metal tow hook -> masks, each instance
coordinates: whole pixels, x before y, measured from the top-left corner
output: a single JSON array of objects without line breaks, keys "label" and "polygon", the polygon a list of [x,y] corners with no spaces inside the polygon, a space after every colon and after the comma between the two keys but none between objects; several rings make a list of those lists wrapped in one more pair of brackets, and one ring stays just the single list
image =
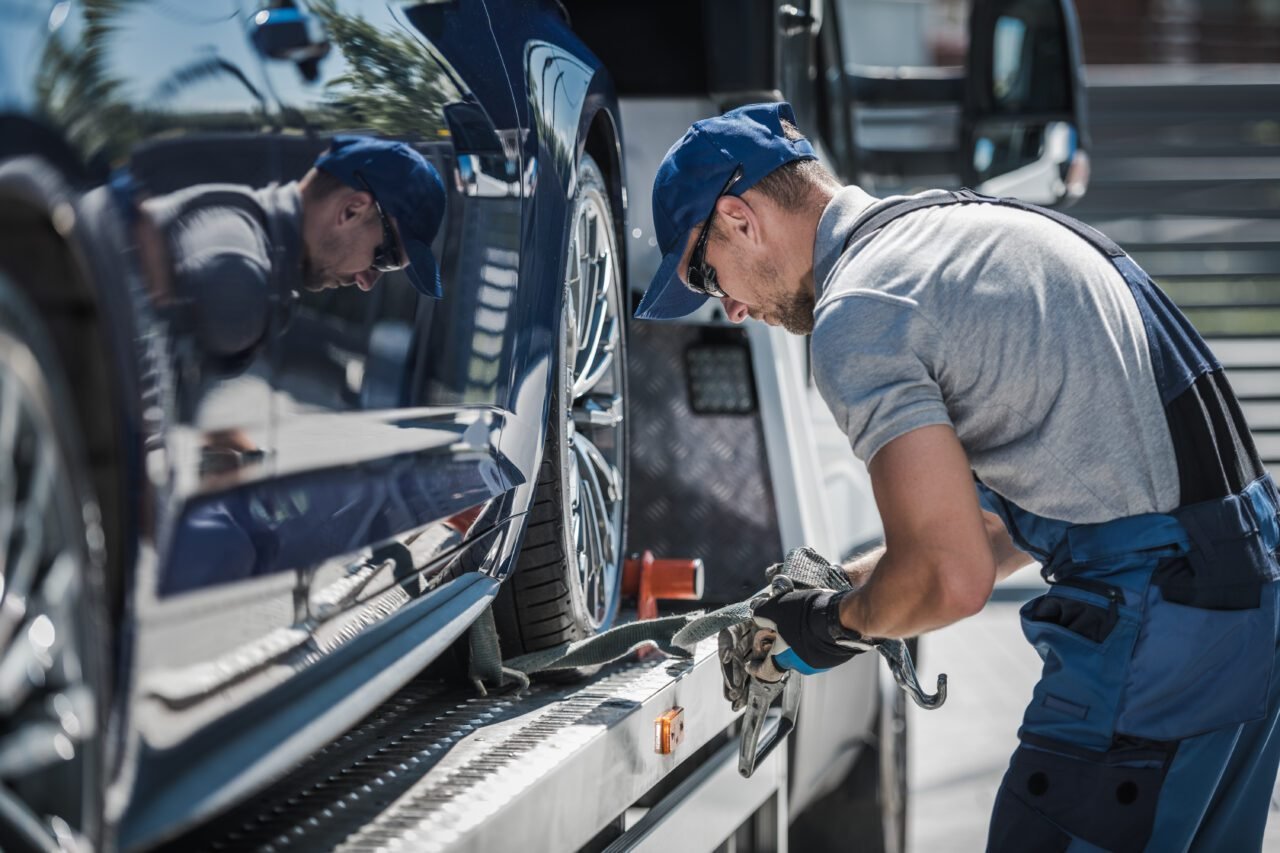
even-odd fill
[{"label": "metal tow hook", "polygon": [[[751,776],[758,761],[763,761],[794,728],[798,713],[801,684],[791,679],[792,671],[777,667],[771,655],[779,637],[775,631],[751,619],[722,630],[719,637],[719,653],[726,697],[735,711],[745,708],[739,754],[739,772],[746,777]],[[751,598],[748,604],[751,611],[765,601],[795,588],[790,578],[778,576],[763,590]],[[782,700],[780,714],[766,731],[766,721],[771,720],[770,709],[780,695]]]},{"label": "metal tow hook", "polygon": [[[766,759],[794,728],[797,719],[802,685],[793,670],[781,666],[775,657],[787,649],[771,622],[752,619],[724,629],[719,636],[719,654],[724,680],[724,691],[734,710],[745,709],[739,755],[739,770],[742,776],[751,777],[757,763]],[[927,710],[937,709],[946,701],[946,674],[938,676],[936,693],[928,695],[922,687],[906,644],[902,640],[869,639],[860,643],[848,642],[849,647],[864,650],[875,648],[886,660],[897,684],[921,707]],[[794,589],[794,582],[787,576],[775,576],[770,584],[747,603],[752,612],[762,603]],[[769,711],[780,695],[782,701],[779,714],[772,716]]]},{"label": "metal tow hook", "polygon": [[931,694],[926,693],[921,684],[912,658],[905,642],[897,639],[874,640],[875,647],[885,659],[896,682],[903,691],[907,693],[918,706],[926,710],[933,710],[945,703],[947,696],[947,674],[938,674],[935,693]]}]

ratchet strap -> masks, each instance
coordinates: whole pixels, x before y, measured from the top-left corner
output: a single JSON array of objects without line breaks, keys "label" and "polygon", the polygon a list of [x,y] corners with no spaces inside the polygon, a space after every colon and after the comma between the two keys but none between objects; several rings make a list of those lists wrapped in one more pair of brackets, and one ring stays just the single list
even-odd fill
[{"label": "ratchet strap", "polygon": [[[529,653],[503,661],[498,648],[496,627],[489,609],[472,627],[470,634],[470,679],[483,694],[485,683],[502,687],[512,681],[526,686],[529,675],[547,671],[595,666],[619,660],[647,643],[654,643],[664,654],[679,658],[691,658],[697,643],[717,635],[723,630],[752,620],[750,598],[709,612],[698,612],[627,623],[588,638]],[[766,572],[768,581],[777,576],[789,577],[797,588],[849,589],[851,585],[845,573],[808,547],[793,549],[783,563],[772,566]]]}]

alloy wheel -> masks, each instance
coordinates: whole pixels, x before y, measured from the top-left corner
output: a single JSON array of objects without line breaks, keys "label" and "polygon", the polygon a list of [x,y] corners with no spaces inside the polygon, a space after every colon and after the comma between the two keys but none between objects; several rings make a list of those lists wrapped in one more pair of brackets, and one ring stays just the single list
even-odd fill
[{"label": "alloy wheel", "polygon": [[83,850],[97,833],[95,808],[98,784],[95,673],[85,582],[87,568],[85,530],[98,530],[91,506],[77,502],[40,368],[30,350],[0,327],[0,849]]},{"label": "alloy wheel", "polygon": [[578,587],[574,592],[593,631],[610,622],[621,573],[625,512],[626,437],[624,421],[625,365],[620,353],[623,320],[620,303],[619,259],[607,205],[599,189],[592,186],[581,195],[570,236],[564,320],[561,399],[564,403],[565,431],[570,452],[565,457],[564,480],[572,527],[569,538],[576,552],[568,558],[576,563],[570,575]]}]

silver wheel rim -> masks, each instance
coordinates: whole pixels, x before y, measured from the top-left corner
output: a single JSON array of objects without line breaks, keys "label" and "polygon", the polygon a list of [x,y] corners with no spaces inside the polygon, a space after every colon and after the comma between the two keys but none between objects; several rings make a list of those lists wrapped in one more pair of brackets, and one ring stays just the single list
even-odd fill
[{"label": "silver wheel rim", "polygon": [[85,520],[74,496],[36,365],[27,348],[0,331],[0,847],[18,849],[89,849],[86,807],[92,801],[96,770],[89,745],[95,736],[96,702],[86,658],[84,546],[77,539],[84,536]]},{"label": "silver wheel rim", "polygon": [[573,592],[592,631],[610,621],[621,572],[625,497],[624,362],[619,356],[622,334],[616,245],[605,201],[594,187],[582,192],[570,236],[563,329],[562,392],[569,450],[562,482],[566,482],[575,565],[569,575],[578,588]]}]

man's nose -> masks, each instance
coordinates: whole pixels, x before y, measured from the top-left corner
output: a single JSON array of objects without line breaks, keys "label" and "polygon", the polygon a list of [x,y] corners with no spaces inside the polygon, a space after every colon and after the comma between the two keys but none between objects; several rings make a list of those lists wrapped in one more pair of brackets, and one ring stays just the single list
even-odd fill
[{"label": "man's nose", "polygon": [[369,269],[356,274],[356,281],[361,290],[366,292],[371,291],[378,280],[381,276],[381,272],[373,269]]},{"label": "man's nose", "polygon": [[731,322],[735,323],[742,323],[748,316],[749,307],[745,304],[736,300],[729,296],[725,296],[720,299],[723,309]]}]

